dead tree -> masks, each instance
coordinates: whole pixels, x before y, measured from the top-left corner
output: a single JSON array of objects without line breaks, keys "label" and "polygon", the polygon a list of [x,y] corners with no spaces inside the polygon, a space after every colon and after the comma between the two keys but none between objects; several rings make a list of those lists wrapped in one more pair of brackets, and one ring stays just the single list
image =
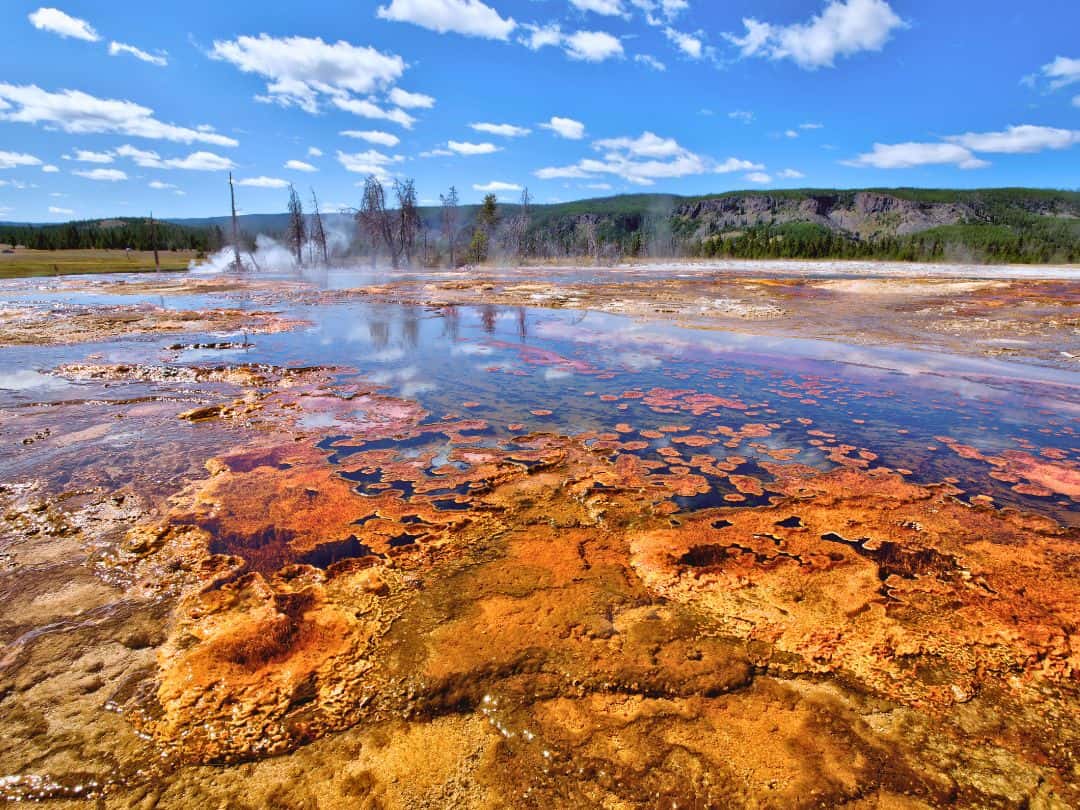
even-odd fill
[{"label": "dead tree", "polygon": [[411,266],[415,252],[417,235],[420,229],[421,221],[417,205],[417,196],[413,179],[409,179],[401,182],[395,180],[394,187],[398,205],[397,218],[397,242],[400,254],[404,255],[406,263]]},{"label": "dead tree", "polygon": [[515,246],[515,252],[520,263],[529,253],[528,234],[531,223],[531,197],[527,187],[522,190],[518,214],[515,218],[513,227]]},{"label": "dead tree", "polygon": [[448,194],[439,196],[442,205],[441,214],[441,225],[442,235],[448,244],[449,250],[450,267],[455,267],[455,249],[458,226],[458,219],[459,215],[458,206],[459,198],[455,187],[451,185]]},{"label": "dead tree", "polygon": [[579,229],[586,246],[587,253],[593,258],[594,262],[599,262],[600,242],[598,236],[598,219],[595,215],[587,214],[580,218],[578,224]]},{"label": "dead tree", "polygon": [[322,254],[322,258],[324,265],[329,265],[327,240],[316,195],[314,189],[311,189],[313,210],[312,229],[311,239],[315,246]]},{"label": "dead tree", "polygon": [[289,219],[287,233],[287,241],[290,247],[295,254],[298,267],[303,265],[302,249],[306,241],[306,224],[301,201],[294,187],[290,184],[290,196],[288,206]]},{"label": "dead tree", "polygon": [[236,210],[234,186],[232,173],[230,171],[229,179],[231,206],[232,238],[232,242],[234,254],[233,269],[240,272],[243,268],[241,260],[239,246],[239,231],[238,220]]},{"label": "dead tree", "polygon": [[400,259],[400,252],[396,243],[392,217],[386,206],[384,187],[374,175],[369,175],[365,181],[361,207],[356,216],[358,224],[372,246],[374,262],[380,245],[385,246],[390,254],[392,266],[397,269]]}]

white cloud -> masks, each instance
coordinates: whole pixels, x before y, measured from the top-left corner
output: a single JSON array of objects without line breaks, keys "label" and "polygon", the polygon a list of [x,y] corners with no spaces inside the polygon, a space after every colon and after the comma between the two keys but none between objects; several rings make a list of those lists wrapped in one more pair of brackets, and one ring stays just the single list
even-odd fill
[{"label": "white cloud", "polygon": [[265,176],[259,176],[257,177],[238,179],[236,185],[248,187],[264,188],[269,189],[280,189],[290,186],[289,182],[283,179]]},{"label": "white cloud", "polygon": [[0,150],[0,169],[10,169],[22,166],[36,166],[41,165],[42,161],[35,156],[25,153],[18,153]]},{"label": "white cloud", "polygon": [[583,138],[585,133],[585,125],[581,122],[568,118],[554,116],[546,123],[538,125],[542,128],[547,129],[564,138],[572,140],[579,140]]},{"label": "white cloud", "polygon": [[63,215],[74,215],[75,211],[72,209],[65,208],[53,206],[49,206],[48,209],[49,213]]},{"label": "white cloud", "polygon": [[309,147],[307,153],[309,157],[322,157],[324,153],[322,150],[316,147]]},{"label": "white cloud", "polygon": [[580,10],[607,16],[626,16],[626,12],[622,4],[622,0],[570,0],[571,5]]},{"label": "white cloud", "polygon": [[1057,90],[1080,81],[1080,59],[1057,56],[1053,61],[1041,67],[1040,74],[1048,81],[1050,89]]},{"label": "white cloud", "polygon": [[[0,82],[0,116],[0,120],[33,124],[40,123],[57,127],[70,134],[115,133],[131,136],[185,143],[200,142],[223,146],[237,146],[237,140],[210,131],[182,127],[161,122],[153,117],[153,110],[130,101],[98,98],[80,91],[68,90],[52,93],[33,85],[18,86]],[[8,111],[13,104],[16,109]]]},{"label": "white cloud", "polygon": [[713,171],[720,174],[731,173],[739,171],[752,171],[765,169],[764,165],[732,157],[727,159],[713,167]]},{"label": "white cloud", "polygon": [[849,161],[843,161],[844,165],[856,167],[866,167],[882,169],[899,169],[914,168],[927,165],[940,165],[953,164],[962,169],[984,168],[990,164],[975,157],[971,151],[960,145],[948,143],[924,143],[908,142],[890,145],[875,143],[871,152],[862,154]]},{"label": "white cloud", "polygon": [[794,139],[799,137],[799,132],[793,129],[789,129],[784,132],[785,137],[790,139]]},{"label": "white cloud", "polygon": [[744,18],[745,34],[741,37],[728,33],[723,36],[739,48],[743,57],[760,56],[776,60],[789,58],[802,68],[811,70],[823,67],[832,67],[837,57],[848,56],[864,51],[881,51],[895,29],[906,27],[906,23],[896,14],[886,0],[831,0],[822,12],[804,24],[778,25],[762,22],[752,18]]},{"label": "white cloud", "polygon": [[1058,150],[1068,148],[1080,142],[1080,130],[1069,130],[1040,126],[1022,125],[1008,127],[1005,131],[982,133],[968,133],[961,135],[947,137],[946,140],[976,152],[1003,153],[1011,154],[1022,153],[1032,153],[1050,149]]},{"label": "white cloud", "polygon": [[148,184],[149,188],[156,190],[173,190],[177,189],[177,185],[155,180]]},{"label": "white cloud", "polygon": [[611,184],[607,183],[591,183],[585,185],[586,188],[594,190],[607,191],[613,190]]},{"label": "white cloud", "polygon": [[772,182],[772,178],[769,174],[762,172],[755,172],[745,175],[745,179],[749,182],[757,184],[768,184]]},{"label": "white cloud", "polygon": [[777,176],[784,179],[801,179],[805,177],[803,173],[797,170],[788,168],[790,169],[785,169],[777,173]]},{"label": "white cloud", "polygon": [[1078,95],[1074,97],[1072,102],[1074,106],[1080,108],[1080,95]]},{"label": "white cloud", "polygon": [[689,7],[687,0],[629,0],[633,6],[645,12],[647,24],[654,26],[659,26],[672,21],[683,11]]},{"label": "white cloud", "polygon": [[310,172],[318,172],[317,168],[311,164],[298,160],[292,159],[294,160],[289,160],[284,164],[284,168],[295,171]]},{"label": "white cloud", "polygon": [[686,55],[692,59],[696,60],[701,59],[704,54],[704,45],[701,39],[696,36],[678,31],[670,27],[664,29],[665,36],[674,44]]},{"label": "white cloud", "polygon": [[558,24],[551,24],[544,26],[527,24],[522,27],[529,33],[518,41],[533,51],[549,46],[560,47],[570,59],[595,63],[604,61],[610,58],[625,56],[621,40],[606,32],[598,31],[578,31],[571,34],[564,34]]},{"label": "white cloud", "polygon": [[55,8],[43,7],[28,15],[28,19],[35,28],[53,33],[66,38],[74,38],[92,42],[97,42],[102,38],[87,21],[71,16]]},{"label": "white cloud", "polygon": [[810,123],[803,123],[799,125],[799,129],[804,130],[818,130],[824,128],[824,124],[818,123],[808,122]]},{"label": "white cloud", "polygon": [[90,170],[76,170],[71,173],[90,180],[108,182],[118,182],[127,180],[128,176],[124,171],[116,169],[106,169],[98,168]]},{"label": "white cloud", "polygon": [[331,101],[338,108],[362,117],[379,120],[387,120],[398,124],[407,129],[411,129],[416,119],[402,109],[396,108],[388,110],[366,99],[360,99],[345,97],[336,97]]},{"label": "white cloud", "polygon": [[369,150],[359,153],[345,153],[341,151],[337,151],[337,159],[347,171],[366,175],[372,174],[382,177],[386,176],[388,166],[404,161],[404,157],[398,155],[390,156],[375,150]]},{"label": "white cloud", "polygon": [[510,124],[478,123],[472,123],[468,126],[476,131],[504,137],[522,137],[531,134],[531,129]]},{"label": "white cloud", "polygon": [[432,96],[419,93],[412,93],[395,87],[389,92],[388,97],[391,102],[399,107],[410,109],[420,108],[427,109],[434,107],[435,100]]},{"label": "white cloud", "polygon": [[115,150],[115,155],[133,160],[139,166],[145,168],[190,170],[201,171],[222,171],[235,168],[236,164],[231,159],[206,151],[194,152],[183,158],[162,159],[157,152],[139,149],[130,145],[123,145]]},{"label": "white cloud", "polygon": [[51,164],[47,164],[42,166],[42,171],[45,173],[59,173],[60,171],[59,167]]},{"label": "white cloud", "polygon": [[498,181],[492,181],[484,185],[476,184],[473,185],[474,190],[487,193],[503,191],[521,191],[522,187],[520,185]]},{"label": "white cloud", "polygon": [[112,154],[107,152],[97,152],[86,150],[76,149],[71,156],[65,155],[63,158],[80,162],[100,164],[109,164],[114,162],[114,158]]},{"label": "white cloud", "polygon": [[647,54],[638,54],[634,56],[634,61],[640,64],[642,64],[659,72],[663,72],[667,69],[665,64],[657,58]]},{"label": "white cloud", "polygon": [[755,116],[752,111],[736,110],[728,113],[728,117],[733,120],[739,121],[745,124],[749,124],[754,120]]},{"label": "white cloud", "polygon": [[204,151],[199,151],[182,158],[167,159],[161,164],[162,168],[186,170],[207,171],[223,171],[235,168],[236,164],[231,159]]},{"label": "white cloud", "polygon": [[678,154],[682,151],[682,147],[672,138],[662,138],[651,132],[647,131],[637,138],[630,138],[626,137],[598,140],[593,144],[596,149],[606,151],[623,151],[636,157],[653,157],[660,158],[671,157]]},{"label": "white cloud", "polygon": [[564,50],[571,59],[590,62],[601,62],[611,58],[624,56],[623,46],[619,39],[609,33],[597,31],[579,31],[565,37],[563,41]]},{"label": "white cloud", "polygon": [[541,168],[534,173],[539,179],[593,179],[605,174],[611,174],[638,185],[652,185],[657,179],[669,179],[715,172],[719,173],[764,168],[760,165],[732,158],[720,163],[695,153],[678,144],[674,139],[662,138],[648,131],[635,138],[627,137],[597,140],[592,147],[601,153],[601,159],[586,158],[572,165]]},{"label": "white cloud", "polygon": [[373,130],[360,131],[358,130],[345,130],[338,133],[342,136],[362,140],[379,145],[390,147],[396,146],[400,143],[400,139],[395,135],[383,131]]},{"label": "white cloud", "polygon": [[436,148],[431,150],[420,152],[419,157],[424,158],[445,157],[449,157],[455,154],[449,150],[441,148]]},{"label": "white cloud", "polygon": [[550,46],[559,46],[563,40],[562,28],[557,24],[542,26],[527,24],[522,27],[529,33],[518,42],[535,51]]},{"label": "white cloud", "polygon": [[109,55],[115,56],[124,53],[129,54],[142,61],[161,67],[167,66],[168,62],[165,56],[151,54],[136,47],[128,44],[112,41],[109,46]]},{"label": "white cloud", "polygon": [[503,18],[495,10],[479,0],[391,0],[390,5],[377,7],[376,16],[387,20],[411,23],[441,33],[450,32],[491,39],[506,40],[517,25],[512,18]]},{"label": "white cloud", "polygon": [[447,144],[447,148],[458,154],[469,156],[491,154],[500,150],[500,148],[491,143],[486,142],[482,143],[459,142],[450,140]]},{"label": "white cloud", "polygon": [[285,106],[294,106],[315,114],[326,96],[338,101],[350,99],[350,93],[365,94],[381,90],[399,79],[406,67],[401,56],[383,53],[371,47],[353,45],[344,41],[329,44],[321,39],[296,36],[280,38],[261,33],[258,37],[240,36],[234,40],[214,42],[210,57],[233,64],[243,72],[255,74],[267,79],[266,94],[256,98]]}]

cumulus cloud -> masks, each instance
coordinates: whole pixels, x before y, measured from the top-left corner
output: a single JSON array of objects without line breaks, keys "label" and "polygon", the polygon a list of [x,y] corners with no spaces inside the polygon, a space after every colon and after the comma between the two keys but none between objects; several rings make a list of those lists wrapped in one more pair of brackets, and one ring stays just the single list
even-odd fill
[{"label": "cumulus cloud", "polygon": [[389,92],[388,97],[391,103],[403,108],[410,109],[428,109],[433,107],[435,103],[434,97],[425,94],[406,91],[395,87]]},{"label": "cumulus cloud", "polygon": [[959,145],[976,152],[1001,153],[1011,154],[1022,153],[1032,153],[1050,149],[1057,150],[1068,148],[1080,142],[1080,130],[1071,130],[1031,125],[1009,126],[1004,131],[981,133],[969,133],[947,137],[948,142]]},{"label": "cumulus cloud", "polygon": [[897,15],[886,0],[831,0],[823,11],[808,22],[788,25],[777,25],[750,18],[743,18],[745,33],[741,36],[730,33],[724,34],[725,38],[738,47],[743,57],[764,57],[776,60],[789,59],[802,68],[811,70],[833,66],[837,57],[850,56],[863,51],[880,51],[897,29],[905,27],[906,23]]},{"label": "cumulus cloud", "polygon": [[324,153],[322,150],[316,147],[309,147],[307,153],[309,157],[322,157]]},{"label": "cumulus cloud", "polygon": [[687,33],[682,32],[670,27],[665,27],[664,32],[665,36],[684,54],[692,59],[697,60],[702,58],[705,53],[705,49],[704,44],[700,37]]},{"label": "cumulus cloud", "polygon": [[294,106],[310,113],[318,112],[321,103],[327,96],[337,100],[349,100],[352,93],[367,94],[387,89],[402,75],[406,66],[402,57],[392,54],[386,54],[367,46],[359,46],[340,40],[335,43],[326,43],[322,39],[297,36],[277,38],[264,33],[257,36],[239,36],[235,40],[215,41],[210,54],[211,58],[232,64],[243,72],[255,74],[267,80],[266,92],[257,99],[287,107]]},{"label": "cumulus cloud", "polygon": [[341,151],[337,151],[337,158],[346,171],[366,175],[371,174],[381,177],[388,176],[387,168],[393,164],[404,161],[404,157],[398,155],[390,156],[375,150],[368,150],[360,153],[346,153]]},{"label": "cumulus cloud", "polygon": [[494,144],[488,142],[478,143],[451,141],[446,144],[448,149],[458,154],[469,156],[490,154],[501,150]]},{"label": "cumulus cloud", "polygon": [[523,187],[517,184],[496,181],[492,181],[486,184],[473,184],[474,190],[487,193],[492,193],[502,191],[521,191]]},{"label": "cumulus cloud", "polygon": [[237,179],[236,185],[250,187],[273,189],[280,189],[290,186],[289,182],[283,179],[265,176],[257,176],[257,177]]},{"label": "cumulus cloud", "polygon": [[745,175],[745,179],[749,182],[757,184],[768,184],[772,182],[772,178],[769,174],[762,172],[754,172]]},{"label": "cumulus cloud", "polygon": [[11,169],[23,166],[36,166],[41,165],[42,161],[34,155],[0,150],[0,169]]},{"label": "cumulus cloud", "polygon": [[666,64],[651,55],[645,54],[638,54],[634,56],[634,61],[659,72],[663,72],[667,69]]},{"label": "cumulus cloud", "polygon": [[654,26],[659,26],[672,21],[683,11],[689,7],[688,0],[630,0],[631,5],[637,8],[645,13],[647,24]]},{"label": "cumulus cloud", "polygon": [[486,123],[482,122],[480,123],[472,123],[468,126],[476,131],[504,137],[523,137],[531,134],[531,129],[510,124],[504,124]]},{"label": "cumulus cloud", "polygon": [[319,170],[315,166],[309,163],[293,159],[288,161],[284,164],[284,168],[295,171],[308,172],[316,172]]},{"label": "cumulus cloud", "polygon": [[155,180],[148,183],[148,187],[155,190],[173,190],[177,189],[177,185]]},{"label": "cumulus cloud", "polygon": [[749,125],[755,118],[755,114],[752,111],[736,110],[728,113],[729,118]]},{"label": "cumulus cloud", "polygon": [[614,175],[637,185],[653,185],[657,179],[670,179],[713,172],[718,173],[765,168],[758,164],[731,158],[722,163],[690,151],[671,138],[664,138],[650,132],[644,132],[641,136],[604,139],[593,142],[593,149],[601,153],[600,159],[586,158],[572,165],[541,168],[534,173],[539,179],[595,179],[604,174]]},{"label": "cumulus cloud", "polygon": [[151,54],[139,48],[129,44],[112,41],[109,46],[109,54],[115,56],[122,54],[128,54],[142,61],[161,67],[167,66],[168,62],[166,56]]},{"label": "cumulus cloud", "polygon": [[455,154],[448,149],[438,148],[425,151],[419,153],[419,157],[424,158],[447,157],[453,156]]},{"label": "cumulus cloud", "polygon": [[784,179],[801,179],[805,177],[803,173],[797,170],[788,168],[777,173],[777,176]]},{"label": "cumulus cloud", "polygon": [[155,151],[139,149],[127,144],[116,149],[114,155],[130,159],[142,168],[171,169],[201,171],[223,171],[235,168],[236,164],[229,158],[205,151],[194,152],[182,158],[174,158],[164,159]]},{"label": "cumulus cloud", "polygon": [[720,174],[731,173],[739,171],[751,171],[764,169],[764,165],[732,157],[714,166],[713,171]]},{"label": "cumulus cloud", "polygon": [[[1058,90],[1080,81],[1080,59],[1058,56],[1054,60],[1042,66],[1037,74],[1024,77],[1023,83],[1034,87],[1040,82],[1045,82],[1046,88],[1050,91]],[[1078,96],[1073,101],[1077,104]]]},{"label": "cumulus cloud", "polygon": [[581,11],[592,12],[600,15],[611,16],[625,16],[628,14],[622,4],[622,0],[570,0],[571,5]]},{"label": "cumulus cloud", "polygon": [[528,25],[522,26],[528,33],[518,41],[533,51],[549,46],[561,48],[568,57],[575,60],[596,63],[612,58],[620,58],[624,56],[624,50],[621,41],[616,37],[606,32],[598,31],[578,31],[571,34],[564,34],[557,23],[544,26]]},{"label": "cumulus cloud", "polygon": [[393,134],[377,130],[345,130],[338,133],[342,136],[357,139],[364,140],[371,143],[388,147],[392,147],[397,146],[400,142],[400,138]]},{"label": "cumulus cloud", "polygon": [[59,173],[60,171],[59,167],[51,164],[47,164],[42,166],[42,171],[45,173]]},{"label": "cumulus cloud", "polygon": [[500,40],[506,40],[518,24],[511,18],[503,18],[492,8],[479,0],[391,0],[390,5],[377,7],[376,16],[386,20],[411,23],[441,33],[451,32],[471,36]]},{"label": "cumulus cloud", "polygon": [[386,109],[367,99],[361,99],[345,97],[334,97],[332,103],[338,108],[362,117],[378,120],[386,120],[398,124],[406,129],[411,129],[415,123],[416,119],[404,110],[399,108]]},{"label": "cumulus cloud", "polygon": [[74,215],[75,211],[72,209],[53,206],[49,206],[48,209],[49,213],[63,215]]},{"label": "cumulus cloud", "polygon": [[70,134],[114,133],[137,137],[186,143],[199,142],[223,146],[235,146],[239,143],[234,139],[203,128],[188,128],[162,122],[153,117],[153,110],[130,101],[99,98],[80,91],[66,89],[55,93],[46,91],[35,85],[15,85],[0,82],[0,120],[33,124],[40,123],[56,127]]},{"label": "cumulus cloud", "polygon": [[72,174],[94,181],[111,182],[118,182],[127,180],[128,176],[124,171],[116,169],[108,169],[98,168],[90,170],[74,170]]},{"label": "cumulus cloud", "polygon": [[947,143],[926,143],[908,142],[890,145],[875,143],[871,152],[861,154],[851,160],[843,161],[843,165],[884,169],[901,169],[914,168],[929,165],[955,165],[962,169],[974,169],[987,167],[988,163],[979,159],[968,149],[957,144]]},{"label": "cumulus cloud", "polygon": [[546,123],[538,125],[542,128],[550,130],[560,137],[572,140],[579,140],[583,138],[585,133],[585,126],[582,122],[567,118],[554,116]]},{"label": "cumulus cloud", "polygon": [[799,129],[804,130],[816,130],[821,129],[825,126],[820,123],[809,122],[807,123],[803,123],[799,125]]},{"label": "cumulus cloud", "polygon": [[73,161],[100,164],[109,164],[115,161],[112,154],[107,152],[96,152],[88,150],[76,149],[72,155],[63,155],[64,159]]},{"label": "cumulus cloud", "polygon": [[565,53],[572,59],[590,62],[601,62],[611,58],[621,57],[625,53],[622,44],[618,38],[606,32],[594,31],[579,31],[564,38],[563,44]]},{"label": "cumulus cloud", "polygon": [[49,7],[43,7],[28,15],[28,19],[35,28],[53,33],[65,38],[74,38],[96,43],[102,38],[87,21],[73,17],[58,9]]}]

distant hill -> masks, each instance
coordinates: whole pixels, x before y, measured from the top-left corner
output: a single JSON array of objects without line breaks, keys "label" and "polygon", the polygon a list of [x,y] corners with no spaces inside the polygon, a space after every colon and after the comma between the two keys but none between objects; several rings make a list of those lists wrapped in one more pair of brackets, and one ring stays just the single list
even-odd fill
[{"label": "distant hill", "polygon": [[[612,258],[629,255],[767,258],[874,258],[992,262],[1080,262],[1080,192],[1016,188],[970,190],[884,188],[851,190],[809,189],[770,191],[740,191],[692,197],[661,194],[636,194],[530,206],[529,254],[542,258],[594,254]],[[232,229],[229,216],[170,219],[172,241],[194,247],[217,247]],[[279,238],[286,230],[287,214],[243,214],[238,221],[246,241],[261,233]],[[440,207],[423,207],[419,213],[432,241],[438,242]],[[350,213],[324,213],[326,227],[353,233],[356,227]],[[458,221],[465,243],[473,230],[478,206],[461,206]],[[104,221],[46,227],[95,229],[97,240],[108,239]],[[503,224],[511,222],[519,211],[515,204],[499,205]],[[119,226],[143,237],[137,220],[118,220]],[[5,242],[5,226],[0,224],[0,242]]]}]

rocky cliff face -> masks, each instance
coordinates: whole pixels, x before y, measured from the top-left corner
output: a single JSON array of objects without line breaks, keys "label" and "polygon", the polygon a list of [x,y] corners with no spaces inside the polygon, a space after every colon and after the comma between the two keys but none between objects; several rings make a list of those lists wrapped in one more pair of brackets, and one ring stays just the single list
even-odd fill
[{"label": "rocky cliff face", "polygon": [[[760,225],[799,222],[815,223],[836,232],[863,238],[879,236],[904,236],[940,226],[971,222],[992,222],[1000,208],[975,198],[946,202],[922,202],[883,192],[859,191],[810,194],[804,197],[766,194],[733,195],[697,201],[680,206],[674,212],[675,216],[695,223],[698,237]],[[1033,200],[1019,199],[1009,205],[1023,212],[1051,216],[1079,217],[1080,210],[1062,201]]]}]

